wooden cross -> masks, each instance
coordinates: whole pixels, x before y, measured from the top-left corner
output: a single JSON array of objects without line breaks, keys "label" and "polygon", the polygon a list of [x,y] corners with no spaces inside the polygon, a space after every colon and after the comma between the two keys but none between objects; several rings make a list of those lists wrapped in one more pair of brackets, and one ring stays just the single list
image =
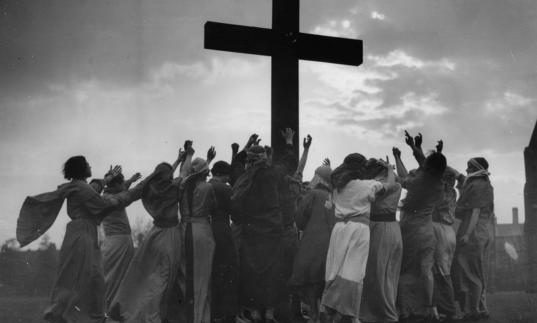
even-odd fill
[{"label": "wooden cross", "polygon": [[358,40],[315,35],[299,32],[299,0],[273,0],[272,29],[234,25],[206,21],[205,30],[204,48],[210,49],[260,55],[271,56],[272,60],[271,127],[271,145],[276,153],[280,152],[286,143],[280,136],[280,130],[289,127],[296,131],[294,142],[295,155],[298,160],[299,138],[299,70],[298,59],[359,66],[362,62],[362,41]]}]

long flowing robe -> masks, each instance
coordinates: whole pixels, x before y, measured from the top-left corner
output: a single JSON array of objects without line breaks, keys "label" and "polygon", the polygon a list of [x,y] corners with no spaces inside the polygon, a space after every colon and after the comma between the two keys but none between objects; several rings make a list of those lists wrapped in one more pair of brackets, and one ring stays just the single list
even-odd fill
[{"label": "long flowing robe", "polygon": [[294,261],[293,272],[288,284],[295,289],[301,294],[303,300],[311,307],[316,307],[316,304],[310,303],[320,301],[324,287],[326,260],[329,245],[331,232],[335,222],[334,210],[330,202],[330,190],[321,184],[316,187],[308,191],[299,203],[295,219],[298,229],[303,232]]},{"label": "long flowing robe", "polygon": [[480,211],[478,220],[474,230],[470,234],[469,241],[465,244],[458,243],[455,253],[454,270],[456,294],[458,300],[464,312],[468,314],[476,314],[488,312],[485,296],[487,281],[487,267],[490,246],[493,238],[493,215],[494,201],[493,188],[487,176],[468,178],[462,189],[460,197],[457,203],[456,216],[462,220],[461,224],[456,235],[458,240],[465,234],[471,219],[472,210],[479,207]]},{"label": "long flowing robe", "polygon": [[284,258],[285,245],[282,239],[284,232],[280,202],[282,198],[281,194],[285,191],[284,175],[273,167],[268,166],[263,163],[249,168],[239,177],[233,187],[232,204],[232,220],[241,226],[240,249],[240,302],[242,306],[259,309],[276,307],[282,295],[286,289]]},{"label": "long flowing robe", "polygon": [[[181,202],[181,231],[186,240],[183,249],[183,255],[186,255],[181,265],[181,273],[187,284],[191,279],[193,290],[193,318],[193,323],[210,323],[211,317],[211,283],[213,260],[215,247],[215,243],[210,221],[211,215],[215,212],[216,202],[215,192],[211,184],[205,182],[201,182],[196,185],[191,201],[186,192],[183,192]],[[193,260],[192,267],[192,273],[188,272],[186,264],[191,259]],[[192,244],[192,258],[188,256],[187,251],[191,239]],[[191,225],[191,231],[187,229]],[[193,236],[189,237],[189,231]]]},{"label": "long flowing robe", "polygon": [[[69,183],[63,184],[55,191],[27,198],[23,204],[18,222],[17,237],[24,245],[45,232],[41,229],[50,227],[57,216],[65,198],[67,201],[67,213],[71,219],[67,225],[65,234],[60,251],[57,275],[50,297],[50,304],[45,310],[45,319],[54,322],[102,322],[104,318],[104,298],[105,288],[102,267],[101,253],[97,240],[97,226],[108,211],[116,207],[125,206],[140,197],[141,186],[111,198],[103,198],[88,184],[82,180],[74,180]],[[30,227],[38,231],[26,231],[25,227]]]},{"label": "long flowing robe", "polygon": [[232,234],[230,225],[231,203],[231,195],[232,191],[231,186],[212,178],[209,182],[213,187],[215,194],[216,206],[211,218],[212,222],[212,228],[215,244],[214,258],[212,276],[212,289],[211,302],[212,318],[222,318],[235,315],[238,311],[238,259],[234,240]]},{"label": "long flowing robe", "polygon": [[427,183],[421,170],[419,169],[415,172],[411,172],[403,183],[403,188],[406,188],[408,192],[403,204],[400,221],[403,244],[403,255],[397,300],[400,316],[405,317],[412,315],[428,315],[427,307],[432,307],[432,290],[428,290],[434,282],[430,281],[433,276],[432,271],[434,260],[434,253],[436,246],[436,239],[433,228],[432,215],[435,206],[442,197],[442,188],[441,183]]},{"label": "long flowing robe", "polygon": [[364,281],[364,293],[361,306],[360,319],[366,322],[397,322],[399,317],[396,305],[397,290],[401,266],[403,248],[400,225],[396,221],[397,207],[401,193],[401,184],[395,184],[392,189],[377,197],[372,206],[370,226],[370,249]]},{"label": "long flowing robe", "polygon": [[[105,238],[102,244],[102,250],[103,266],[106,290],[105,295],[105,305],[107,309],[110,306],[112,301],[127,270],[134,255],[134,247],[131,235],[131,229],[125,208],[113,209],[103,220],[102,224],[105,234]],[[105,188],[104,195],[106,197],[120,192]]]},{"label": "long flowing robe", "polygon": [[357,320],[359,318],[363,284],[369,252],[370,234],[369,219],[371,204],[375,199],[376,194],[384,188],[382,183],[372,180],[357,180],[349,181],[342,190],[333,192],[333,201],[335,208],[335,215],[338,221],[333,228],[326,260],[325,287],[321,301],[322,309],[326,311],[334,310],[343,315],[351,317]]},{"label": "long flowing robe", "polygon": [[433,227],[437,243],[434,255],[434,263],[433,270],[435,282],[434,291],[434,303],[437,307],[439,313],[452,317],[456,315],[455,297],[451,273],[451,269],[456,246],[456,235],[453,227],[456,202],[456,192],[454,188],[446,185],[443,199],[435,208],[433,215]]},{"label": "long flowing robe", "polygon": [[181,259],[181,249],[183,242],[183,236],[179,227],[178,210],[179,191],[180,181],[175,181],[158,179],[159,166],[156,171],[146,179],[147,184],[142,193],[142,201],[145,209],[154,219],[154,225],[144,238],[129,266],[109,309],[109,314],[113,319],[128,322],[151,323],[165,320],[172,321],[181,321],[180,302],[184,301],[183,290],[179,278]]}]

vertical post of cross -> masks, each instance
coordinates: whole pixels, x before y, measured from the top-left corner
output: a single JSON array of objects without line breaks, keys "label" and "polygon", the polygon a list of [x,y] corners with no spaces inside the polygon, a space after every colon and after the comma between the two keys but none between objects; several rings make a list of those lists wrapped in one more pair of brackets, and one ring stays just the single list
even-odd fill
[{"label": "vertical post of cross", "polygon": [[299,0],[273,0],[272,30],[281,36],[275,38],[276,42],[272,57],[271,90],[271,142],[276,154],[280,153],[283,146],[280,132],[285,128],[292,128],[296,132],[293,144],[296,158],[298,161],[299,141],[299,94],[299,63],[297,53],[297,41],[299,30]]}]

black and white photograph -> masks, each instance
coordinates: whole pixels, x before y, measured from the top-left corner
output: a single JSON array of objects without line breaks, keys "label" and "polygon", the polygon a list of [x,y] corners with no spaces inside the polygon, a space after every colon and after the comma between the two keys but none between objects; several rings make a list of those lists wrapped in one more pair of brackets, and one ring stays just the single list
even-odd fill
[{"label": "black and white photograph", "polygon": [[0,323],[28,323],[530,323],[537,321],[537,0],[0,0]]}]

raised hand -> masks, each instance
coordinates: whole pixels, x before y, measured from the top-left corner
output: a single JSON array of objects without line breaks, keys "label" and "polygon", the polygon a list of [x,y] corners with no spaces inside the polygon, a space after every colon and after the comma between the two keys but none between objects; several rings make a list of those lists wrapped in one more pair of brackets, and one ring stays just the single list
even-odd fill
[{"label": "raised hand", "polygon": [[436,149],[438,153],[442,153],[443,147],[443,142],[444,141],[440,140],[437,142]]},{"label": "raised hand", "polygon": [[422,144],[423,140],[423,137],[421,133],[418,133],[418,135],[414,137],[414,143],[416,147],[420,148]]},{"label": "raised hand", "polygon": [[323,161],[323,165],[326,166],[331,166],[331,162],[330,162],[329,158],[325,158]]},{"label": "raised hand", "polygon": [[309,149],[311,145],[312,139],[312,138],[308,133],[307,137],[305,137],[303,141],[303,145],[304,149]]},{"label": "raised hand", "polygon": [[401,157],[401,152],[397,147],[393,147],[392,150],[392,152],[394,156],[396,159],[400,159]]},{"label": "raised hand", "polygon": [[259,138],[255,141],[255,145],[259,145],[259,144],[262,139],[260,138]]},{"label": "raised hand", "polygon": [[120,165],[113,166],[111,165],[109,170],[105,176],[104,180],[106,184],[107,184],[114,178],[120,174],[121,174],[122,169]]},{"label": "raised hand", "polygon": [[186,151],[181,148],[180,147],[178,154],[178,156],[177,160],[181,162],[186,158]]},{"label": "raised hand", "polygon": [[215,158],[216,154],[215,147],[213,146],[211,146],[207,152],[207,162],[211,161]]},{"label": "raised hand", "polygon": [[245,149],[247,149],[249,148],[257,142],[259,136],[258,135],[254,133],[249,138],[245,146]]},{"label": "raised hand", "polygon": [[284,139],[285,139],[287,145],[288,144],[293,144],[293,139],[295,132],[294,130],[290,128],[286,128],[286,129],[281,131],[281,134]]},{"label": "raised hand", "polygon": [[238,143],[234,143],[231,145],[232,151],[233,154],[237,154],[239,150],[240,147]]},{"label": "raised hand", "polygon": [[405,140],[406,144],[413,148],[414,146],[415,148],[414,140],[412,136],[405,130]]},{"label": "raised hand", "polygon": [[134,174],[130,179],[131,182],[135,182],[141,178],[142,177],[140,173],[138,172]]},{"label": "raised hand", "polygon": [[193,146],[193,141],[189,140],[186,140],[184,143],[184,149],[187,155],[193,155],[195,151],[192,146]]}]

